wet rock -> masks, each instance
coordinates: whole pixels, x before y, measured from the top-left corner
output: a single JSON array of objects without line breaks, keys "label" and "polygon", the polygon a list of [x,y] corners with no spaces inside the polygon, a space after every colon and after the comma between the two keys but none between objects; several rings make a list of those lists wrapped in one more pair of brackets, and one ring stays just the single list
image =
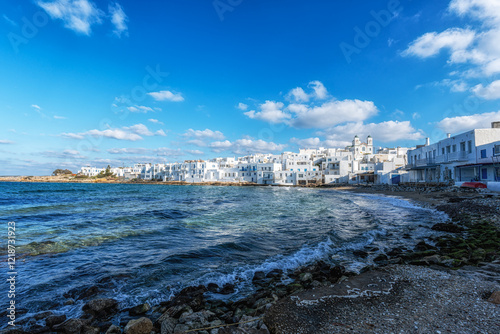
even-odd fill
[{"label": "wet rock", "polygon": [[84,299],[95,295],[99,293],[100,291],[99,287],[97,286],[92,286],[90,287],[81,287],[75,288],[71,290],[64,294],[62,295],[66,298],[72,298],[78,300]]},{"label": "wet rock", "polygon": [[107,298],[101,298],[99,299],[95,299],[88,302],[83,306],[82,310],[86,313],[91,315],[99,319],[105,318],[117,312],[118,303],[115,299]]},{"label": "wet rock", "polygon": [[81,330],[81,334],[98,334],[100,333],[100,329],[98,328],[84,325]]},{"label": "wet rock", "polygon": [[312,281],[313,277],[314,276],[310,273],[303,273],[299,275],[299,278],[301,282],[307,282]]},{"label": "wet rock", "polygon": [[203,295],[207,290],[207,289],[204,285],[200,285],[198,286],[192,286],[184,288],[179,294],[179,296],[182,296],[195,297]]},{"label": "wet rock", "polygon": [[387,255],[383,254],[381,254],[379,255],[373,259],[374,262],[379,263],[385,261],[389,260],[388,259]]},{"label": "wet rock", "polygon": [[70,299],[72,298],[68,299],[64,302],[64,305],[74,305],[75,303],[74,299]]},{"label": "wet rock", "polygon": [[252,280],[255,281],[262,280],[266,278],[266,276],[264,272],[262,271],[256,271],[254,275]]},{"label": "wet rock", "polygon": [[235,292],[234,285],[229,283],[228,283],[224,285],[222,289],[220,289],[219,293],[225,295],[231,294]]},{"label": "wet rock", "polygon": [[46,318],[45,322],[47,327],[51,328],[54,326],[64,322],[65,320],[66,322],[66,315],[51,315]]},{"label": "wet rock", "polygon": [[500,304],[500,290],[493,292],[491,296],[488,298],[488,302],[495,304]]},{"label": "wet rock", "polygon": [[173,334],[174,332],[175,327],[178,323],[178,320],[175,319],[170,317],[165,317],[161,323],[161,334]]},{"label": "wet rock", "polygon": [[190,329],[189,326],[188,326],[184,324],[177,324],[174,329],[174,333],[182,333],[186,332]]},{"label": "wet rock", "polygon": [[217,292],[219,288],[219,286],[217,284],[213,283],[209,283],[207,286],[207,290],[211,292]]},{"label": "wet rock", "polygon": [[53,313],[49,311],[45,311],[47,312],[43,312],[39,313],[32,317],[36,320],[40,320],[48,317],[52,315],[53,315]]},{"label": "wet rock", "polygon": [[417,243],[417,244],[414,248],[415,251],[423,251],[436,249],[435,247],[428,244],[424,241],[421,241]]},{"label": "wet rock", "polygon": [[456,224],[452,223],[438,223],[434,225],[433,225],[431,229],[437,231],[447,232],[454,233],[459,233],[463,231],[464,229]]},{"label": "wet rock", "polygon": [[201,311],[189,314],[183,314],[179,319],[179,323],[188,325],[189,326],[193,328],[197,328],[204,327],[208,326],[209,322],[215,317],[214,313],[206,310],[202,310],[204,311]]},{"label": "wet rock", "polygon": [[147,303],[143,303],[145,304],[141,304],[134,307],[129,310],[129,314],[133,316],[142,315],[148,312],[151,308],[151,306]]},{"label": "wet rock", "polygon": [[368,252],[361,250],[355,250],[352,252],[354,256],[358,257],[365,258],[368,256]]},{"label": "wet rock", "polygon": [[58,332],[62,332],[66,334],[78,334],[80,333],[84,323],[81,319],[69,319],[62,323],[57,325],[53,326],[53,330],[57,331]]},{"label": "wet rock", "polygon": [[120,328],[119,327],[115,325],[111,325],[106,332],[106,334],[120,334],[121,332]]},{"label": "wet rock", "polygon": [[129,321],[124,330],[124,334],[149,334],[153,328],[153,324],[149,318],[143,317],[138,319]]},{"label": "wet rock", "polygon": [[282,277],[283,273],[283,270],[279,269],[273,269],[273,270],[269,272],[266,276],[266,278],[277,278],[275,279]]}]

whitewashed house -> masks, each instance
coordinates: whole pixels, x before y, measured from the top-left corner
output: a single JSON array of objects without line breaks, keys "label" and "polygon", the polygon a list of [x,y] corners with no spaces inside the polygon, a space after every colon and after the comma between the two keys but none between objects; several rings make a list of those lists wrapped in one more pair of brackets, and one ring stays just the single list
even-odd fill
[{"label": "whitewashed house", "polygon": [[446,138],[434,144],[430,144],[428,138],[425,145],[417,146],[416,149],[408,151],[408,160],[409,182],[458,182],[473,181],[498,182],[498,157],[497,148],[500,144],[500,122],[494,122],[491,129],[475,129],[453,136],[448,134]]}]

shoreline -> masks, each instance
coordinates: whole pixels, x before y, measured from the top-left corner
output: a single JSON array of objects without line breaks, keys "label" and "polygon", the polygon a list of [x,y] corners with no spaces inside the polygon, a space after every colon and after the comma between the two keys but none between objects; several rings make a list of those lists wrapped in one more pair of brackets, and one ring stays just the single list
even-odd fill
[{"label": "shoreline", "polygon": [[[105,299],[91,299],[86,305],[85,315],[78,319],[68,319],[56,314],[46,314],[38,322],[43,324],[27,332],[36,333],[57,331],[67,333],[137,333],[130,331],[130,327],[141,326],[160,333],[261,333],[321,333],[363,331],[385,328],[393,330],[390,323],[380,322],[382,304],[409,297],[407,281],[417,283],[426,291],[433,291],[434,287],[425,278],[438,277],[432,281],[435,286],[439,280],[452,278],[456,284],[447,294],[466,294],[475,299],[472,306],[487,310],[492,314],[499,314],[498,306],[486,301],[494,290],[499,290],[500,276],[495,284],[470,277],[476,267],[479,273],[486,264],[500,266],[500,255],[483,252],[466,254],[463,250],[445,251],[434,245],[440,242],[444,248],[456,246],[480,235],[492,230],[490,225],[486,225],[475,231],[474,227],[479,220],[492,220],[498,231],[499,203],[497,196],[467,191],[414,192],[386,190],[375,187],[336,187],[332,190],[375,195],[386,195],[400,197],[449,214],[453,223],[437,227],[450,233],[450,237],[445,237],[440,240],[424,240],[412,250],[391,250],[379,258],[375,267],[367,268],[358,275],[347,272],[340,266],[332,267],[320,261],[297,269],[290,275],[294,282],[286,285],[278,284],[284,272],[256,273],[253,280],[257,292],[236,302],[225,302],[221,300],[206,300],[206,292],[232,293],[231,283],[221,287],[212,285],[185,288],[170,301],[154,305],[142,304],[130,309],[119,310],[116,301]],[[314,319],[314,310],[321,307],[332,310],[322,316],[329,321],[329,328],[320,320],[313,327],[292,321],[293,327],[289,327],[283,319],[303,319],[309,316]],[[395,282],[392,288],[377,295],[362,282],[389,278]],[[344,298],[336,291],[342,284],[361,285],[359,296]],[[430,322],[436,328],[454,330],[457,318],[445,319]],[[120,313],[120,326],[111,325],[107,318]],[[407,321],[402,328],[398,322],[396,329],[406,328],[415,331],[415,322]],[[432,300],[434,309],[428,309],[437,313],[443,300]],[[339,308],[346,312],[334,322],[331,317]],[[491,328],[496,328],[495,321],[477,317]],[[321,290],[326,297],[320,299],[310,297]],[[470,330],[489,333],[491,329],[481,330],[471,324]],[[191,331],[196,328],[216,327],[206,331]],[[450,300],[445,305],[454,305],[458,300]],[[463,211],[468,213],[467,217],[455,214]],[[482,205],[479,210],[474,210],[471,205]],[[217,327],[232,323],[239,324],[228,327]],[[447,288],[441,284],[442,293]],[[462,257],[462,260],[449,256]],[[419,294],[418,289],[411,293]],[[351,315],[354,310],[357,315]]]}]

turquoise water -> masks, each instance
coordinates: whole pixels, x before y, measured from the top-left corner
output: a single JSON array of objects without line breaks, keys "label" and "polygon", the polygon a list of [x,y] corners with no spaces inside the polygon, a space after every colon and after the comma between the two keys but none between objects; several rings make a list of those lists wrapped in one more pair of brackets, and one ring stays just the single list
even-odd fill
[{"label": "turquoise water", "polygon": [[[287,270],[321,259],[343,265],[355,271],[368,264],[375,255],[364,259],[354,257],[351,251],[370,246],[388,249],[398,246],[410,246],[423,237],[431,234],[430,226],[444,219],[443,215],[396,198],[359,195],[324,189],[261,187],[240,187],[90,184],[0,183],[0,220],[4,229],[0,254],[6,258],[7,221],[16,222],[17,283],[16,304],[30,314],[43,310],[53,310],[76,316],[87,299],[78,300],[79,292],[96,285],[100,293],[93,296],[118,298],[123,308],[147,301],[154,304],[168,299],[186,285],[230,282],[236,284],[237,292],[228,298],[235,298],[251,291],[251,280],[256,270],[269,271],[276,268]],[[76,299],[75,305],[63,305],[68,298]],[[411,239],[402,237],[409,232]],[[0,288],[8,290],[5,284]]]}]

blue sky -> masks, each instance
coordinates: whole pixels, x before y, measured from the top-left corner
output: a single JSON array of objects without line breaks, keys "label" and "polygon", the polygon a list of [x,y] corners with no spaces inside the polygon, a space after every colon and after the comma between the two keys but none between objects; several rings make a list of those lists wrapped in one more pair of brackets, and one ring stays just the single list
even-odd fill
[{"label": "blue sky", "polygon": [[489,127],[491,121],[500,120],[500,3],[496,0],[407,1],[312,1],[218,0],[214,1],[170,0],[140,2],[128,0],[111,1],[97,0],[4,0],[0,5],[0,175],[44,175],[59,167],[77,171],[81,165],[107,166],[130,165],[135,162],[166,162],[270,152],[297,151],[299,147],[344,147],[356,136],[373,135],[376,146],[415,146],[430,137],[432,141],[473,128]]}]

